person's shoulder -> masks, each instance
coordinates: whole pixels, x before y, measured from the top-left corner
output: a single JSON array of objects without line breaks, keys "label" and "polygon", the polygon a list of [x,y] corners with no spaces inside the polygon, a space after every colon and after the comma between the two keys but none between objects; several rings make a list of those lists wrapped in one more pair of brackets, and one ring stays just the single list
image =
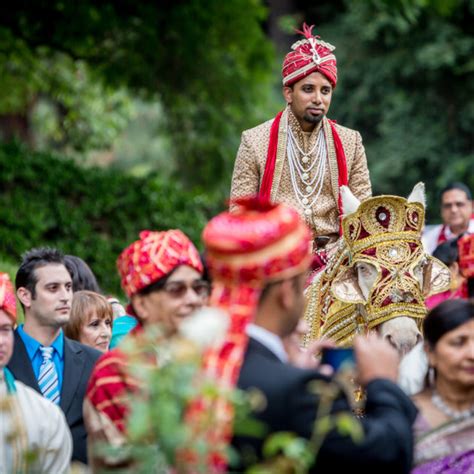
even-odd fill
[{"label": "person's shoulder", "polygon": [[251,137],[251,136],[255,136],[270,133],[270,131],[274,118],[273,118],[259,124],[252,128],[248,129],[243,132],[243,135]]},{"label": "person's shoulder", "polygon": [[265,386],[278,386],[280,390],[292,390],[296,387],[300,387],[304,388],[307,384],[316,379],[327,380],[327,377],[312,369],[305,369],[297,367],[289,363],[283,362],[274,356],[270,355],[267,348],[262,349],[259,344],[251,340],[250,348],[247,350],[241,372],[242,378],[242,382],[246,382],[250,385],[255,382]]},{"label": "person's shoulder", "polygon": [[111,350],[100,355],[96,362],[92,376],[95,377],[112,376],[123,372],[128,364],[127,358],[123,352],[120,349],[116,348]]},{"label": "person's shoulder", "polygon": [[103,353],[91,347],[81,343],[75,340],[64,337],[65,343],[70,349],[77,353],[81,353],[84,357],[93,361],[97,361]]},{"label": "person's shoulder", "polygon": [[140,386],[138,380],[135,379],[130,371],[130,368],[128,356],[118,348],[116,348],[101,355],[96,363],[89,380],[87,392],[87,398],[93,403],[100,402],[105,394],[109,397],[111,393],[121,393],[128,390],[136,390]]},{"label": "person's shoulder", "polygon": [[31,421],[30,417],[38,415],[37,419],[35,418],[36,423],[44,421],[49,427],[51,424],[51,418],[58,419],[62,418],[63,414],[60,408],[49,400],[42,396],[37,391],[21,382],[16,379],[15,385],[20,404],[22,410],[25,410],[28,418]]},{"label": "person's shoulder", "polygon": [[361,134],[356,130],[342,125],[341,125],[337,122],[333,122],[337,131],[341,138],[346,137],[351,137],[356,136]]}]

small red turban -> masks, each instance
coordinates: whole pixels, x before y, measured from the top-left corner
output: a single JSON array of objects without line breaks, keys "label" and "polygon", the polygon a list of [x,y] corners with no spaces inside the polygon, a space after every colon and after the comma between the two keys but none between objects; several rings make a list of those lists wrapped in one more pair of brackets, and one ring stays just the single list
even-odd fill
[{"label": "small red turban", "polygon": [[16,303],[15,294],[12,283],[9,278],[8,274],[0,272],[0,309],[4,311],[11,319],[13,324],[17,323],[16,322]]},{"label": "small red turban", "polygon": [[298,41],[292,45],[292,51],[286,55],[283,65],[282,72],[284,86],[290,86],[313,72],[318,72],[324,75],[335,89],[337,82],[337,64],[335,55],[331,52],[336,48],[334,46],[321,40],[319,36],[312,36],[312,30],[315,25],[309,26],[304,23],[302,32],[297,31],[305,36],[305,39]]},{"label": "small red turban", "polygon": [[129,246],[118,256],[117,265],[121,280],[122,287],[129,298],[151,284],[168,274],[177,267],[181,265],[187,265],[202,273],[203,267],[198,251],[186,235],[179,230],[172,230],[160,232],[147,231],[140,232],[140,239]]}]

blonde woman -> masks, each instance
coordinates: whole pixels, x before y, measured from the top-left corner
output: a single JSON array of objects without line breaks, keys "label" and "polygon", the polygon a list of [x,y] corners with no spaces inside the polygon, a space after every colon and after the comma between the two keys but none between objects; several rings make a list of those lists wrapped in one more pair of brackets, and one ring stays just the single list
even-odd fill
[{"label": "blonde woman", "polygon": [[108,351],[112,332],[113,310],[111,305],[104,296],[94,292],[84,290],[75,292],[73,298],[70,319],[65,328],[65,333],[66,337],[76,340],[83,344],[90,346],[102,352]]}]

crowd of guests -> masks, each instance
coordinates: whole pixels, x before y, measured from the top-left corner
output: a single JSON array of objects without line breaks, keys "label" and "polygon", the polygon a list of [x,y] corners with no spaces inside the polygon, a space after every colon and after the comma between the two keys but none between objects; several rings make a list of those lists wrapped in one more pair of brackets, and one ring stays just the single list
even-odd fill
[{"label": "crowd of guests", "polygon": [[[215,361],[215,374],[242,389],[259,388],[266,400],[264,409],[252,415],[266,425],[268,432],[289,431],[309,440],[318,411],[318,396],[307,389],[309,381],[331,381],[334,375],[318,366],[312,352],[298,350],[296,335],[303,335],[304,282],[311,262],[308,229],[295,211],[283,205],[264,205],[251,201],[242,201],[238,212],[222,214],[210,221],[203,234],[212,285],[196,247],[181,231],[145,232],[121,253],[117,263],[123,289],[129,302],[126,312],[116,299],[104,297],[90,268],[79,257],[62,255],[57,249],[45,248],[33,249],[25,254],[15,277],[16,292],[5,273],[0,276],[0,464],[6,472],[68,472],[71,462],[79,462],[93,471],[130,468],[132,461],[125,456],[104,457],[95,447],[104,442],[114,446],[125,446],[130,397],[145,389],[129,371],[127,353],[121,349],[121,337],[138,341],[152,326],[160,324],[163,337],[171,337],[188,317],[209,304],[226,310],[236,324],[231,325],[225,347],[216,347],[209,360]],[[397,384],[399,360],[395,350],[377,337],[358,338],[354,344],[359,381],[366,394],[365,414],[360,421],[364,435],[358,442],[337,430],[330,431],[321,446],[313,467],[318,472],[357,469],[367,472],[464,473],[474,469],[474,303],[450,293],[445,302],[437,302],[424,321],[425,382],[411,398]],[[262,458],[262,439],[254,436],[233,436],[223,429],[224,436],[241,455],[238,464],[227,468],[240,471]],[[343,391],[335,397],[332,412],[351,412],[351,399]],[[457,273],[452,242],[448,241],[447,264]],[[24,322],[17,325],[16,295],[24,313]],[[311,349],[315,351],[331,342],[319,340]],[[120,330],[113,349],[110,345],[117,325]],[[222,463],[209,468],[222,473]]]},{"label": "crowd of guests", "polygon": [[[73,462],[92,472],[129,472],[138,469],[141,460],[133,457],[128,449],[129,417],[135,399],[146,399],[147,389],[132,368],[139,358],[141,368],[152,366],[162,372],[172,353],[165,357],[156,347],[177,335],[193,318],[199,322],[204,307],[217,307],[230,320],[224,338],[213,341],[202,355],[202,378],[210,377],[217,383],[216,402],[209,406],[203,399],[192,400],[181,422],[198,431],[203,417],[208,420],[210,452],[204,473],[241,472],[265,458],[264,435],[234,432],[234,411],[219,389],[259,390],[262,402],[249,415],[265,429],[265,435],[289,432],[306,440],[314,455],[305,461],[305,469],[313,472],[416,473],[474,473],[474,303],[467,298],[474,293],[474,240],[462,234],[474,234],[472,196],[465,184],[453,183],[441,192],[441,225],[430,228],[424,237],[423,247],[450,267],[453,284],[449,290],[426,303],[431,309],[423,323],[424,342],[400,362],[396,349],[375,334],[354,338],[356,380],[365,401],[362,414],[354,408],[354,392],[345,390],[333,369],[320,364],[315,356],[332,341],[315,341],[304,350],[298,345],[306,330],[302,317],[305,304],[304,290],[309,270],[325,266],[337,248],[343,214],[341,186],[348,186],[361,201],[372,196],[369,172],[361,134],[326,118],[338,77],[335,48],[312,33],[313,26],[303,25],[302,37],[285,57],[282,70],[283,90],[286,106],[275,118],[243,133],[232,179],[232,212],[224,212],[210,221],[203,232],[205,262],[190,239],[179,230],[145,231],[118,256],[117,268],[128,303],[125,309],[118,299],[104,295],[91,269],[81,258],[49,248],[32,249],[24,254],[15,278],[15,290],[7,275],[0,272],[0,472],[65,473]],[[193,452],[179,452],[168,472],[198,473]],[[313,387],[331,386],[330,420],[321,418],[328,406],[326,396]],[[219,447],[232,445],[238,458],[232,461]],[[292,447],[293,459],[302,456],[301,444]],[[16,297],[23,312],[23,322],[19,324]],[[382,227],[391,210],[379,213]],[[413,369],[408,378],[398,376],[405,368]],[[130,346],[138,351],[131,364]],[[144,342],[155,336],[151,348]],[[267,467],[266,472],[287,472]],[[241,199],[256,194],[260,199]]]}]

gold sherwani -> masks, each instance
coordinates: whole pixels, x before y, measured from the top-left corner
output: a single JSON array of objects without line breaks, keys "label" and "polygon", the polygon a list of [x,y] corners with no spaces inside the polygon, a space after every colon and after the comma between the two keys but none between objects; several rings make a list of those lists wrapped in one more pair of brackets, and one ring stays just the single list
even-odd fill
[{"label": "gold sherwani", "polygon": [[[314,236],[333,235],[339,233],[338,188],[338,168],[331,128],[328,121],[325,117],[312,132],[303,132],[298,122],[290,110],[286,109],[281,118],[278,135],[278,146],[271,195],[272,201],[285,203],[297,209],[313,231]],[[316,142],[320,128],[324,126],[327,148],[327,164],[320,196],[311,208],[312,214],[306,217],[304,209],[297,199],[292,185],[286,151],[287,141],[287,123],[291,128],[300,146],[305,152],[312,149]],[[258,194],[263,177],[267,155],[272,119],[256,127],[243,132],[234,168],[231,190],[231,198]],[[346,158],[348,175],[348,183],[352,192],[360,201],[371,196],[371,185],[365,152],[359,132],[336,124],[336,128],[343,146]],[[309,175],[313,178],[316,168],[315,166]],[[316,159],[315,155],[310,158]]]}]

